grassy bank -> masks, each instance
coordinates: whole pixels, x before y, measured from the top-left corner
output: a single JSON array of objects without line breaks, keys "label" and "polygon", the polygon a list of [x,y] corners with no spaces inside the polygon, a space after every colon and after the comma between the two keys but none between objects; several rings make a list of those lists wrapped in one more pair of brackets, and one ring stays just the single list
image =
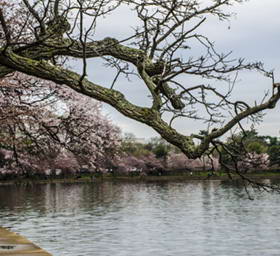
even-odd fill
[{"label": "grassy bank", "polygon": [[[0,185],[13,185],[11,184],[20,185],[38,184],[61,183],[95,183],[107,181],[122,182],[160,182],[177,181],[179,182],[195,180],[230,180],[227,174],[223,172],[217,172],[216,174],[212,175],[207,172],[203,171],[204,172],[187,173],[179,175],[178,174],[160,175],[119,175],[107,174],[95,176],[96,175],[81,175],[65,177],[55,177],[41,178],[36,176],[27,178],[25,177],[5,179],[0,179]],[[245,175],[252,179],[280,179],[280,171],[258,171],[256,172],[249,173]],[[241,179],[238,175],[232,173],[232,179]]]}]

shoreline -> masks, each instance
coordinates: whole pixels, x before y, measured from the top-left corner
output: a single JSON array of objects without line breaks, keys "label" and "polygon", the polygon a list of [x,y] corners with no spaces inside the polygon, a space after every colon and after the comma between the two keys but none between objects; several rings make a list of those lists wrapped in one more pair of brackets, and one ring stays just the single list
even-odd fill
[{"label": "shoreline", "polygon": [[[232,179],[229,178],[226,173],[220,173],[216,175],[209,176],[208,173],[200,172],[201,173],[190,175],[191,174],[179,175],[163,175],[159,176],[153,175],[143,176],[115,175],[105,175],[98,177],[92,175],[88,175],[73,177],[57,177],[43,178],[41,179],[37,177],[31,178],[16,178],[1,180],[0,178],[0,185],[26,185],[45,184],[68,183],[76,184],[83,183],[91,183],[114,182],[172,182],[177,182],[200,181],[232,181],[239,180],[242,178],[236,174],[232,174]],[[280,172],[274,172],[264,171],[263,172],[253,173],[249,173],[245,176],[253,180],[272,179],[280,179]]]}]

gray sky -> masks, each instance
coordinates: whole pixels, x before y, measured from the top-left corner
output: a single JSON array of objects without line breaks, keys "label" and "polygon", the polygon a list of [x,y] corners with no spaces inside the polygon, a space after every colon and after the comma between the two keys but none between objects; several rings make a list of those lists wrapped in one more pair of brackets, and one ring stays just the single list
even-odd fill
[{"label": "gray sky", "polygon": [[[279,12],[280,8],[280,1],[274,0],[251,0],[248,2],[236,5],[231,9],[237,14],[228,22],[222,22],[209,20],[204,28],[210,39],[216,43],[216,48],[223,52],[233,51],[233,56],[238,58],[243,57],[249,61],[261,61],[265,63],[266,69],[275,71],[276,82],[280,82],[280,34],[279,30],[280,24]],[[259,74],[251,72],[244,72],[239,75],[234,97],[253,103],[255,99],[260,100],[267,89],[271,89],[271,80],[265,79]],[[98,32],[101,39],[107,36],[114,36],[118,39],[124,38],[128,32],[135,23],[135,20],[131,14],[125,10],[120,10],[113,19],[117,19],[113,21],[109,19],[105,19],[102,23],[102,29]],[[119,126],[123,132],[132,132],[138,137],[143,137],[148,138],[158,135],[151,128],[125,117],[109,106],[104,104],[103,112],[107,114],[113,122]],[[280,107],[279,103],[276,108],[267,112],[263,123],[256,127],[260,134],[265,135],[280,136],[280,117],[279,113]],[[139,82],[129,82],[122,78],[118,86],[123,86],[127,98],[140,105],[148,103],[147,92]],[[110,75],[108,70],[103,67],[97,66],[96,62],[90,62],[90,67],[92,71],[89,78],[93,81],[103,85],[109,83],[107,79]],[[184,134],[189,134],[203,128],[199,123],[193,122],[177,121],[176,128]]]}]

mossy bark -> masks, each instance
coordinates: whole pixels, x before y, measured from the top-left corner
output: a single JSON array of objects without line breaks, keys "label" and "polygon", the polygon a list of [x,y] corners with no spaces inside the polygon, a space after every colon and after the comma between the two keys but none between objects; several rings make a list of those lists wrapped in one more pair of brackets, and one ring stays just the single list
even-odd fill
[{"label": "mossy bark", "polygon": [[[211,133],[199,138],[202,142],[198,145],[195,145],[192,136],[186,136],[181,134],[167,124],[161,117],[159,109],[161,104],[160,94],[165,95],[171,102],[176,110],[184,107],[184,105],[176,95],[174,90],[168,87],[167,83],[162,84],[161,88],[158,87],[158,78],[162,73],[166,67],[164,62],[153,62],[142,50],[136,49],[120,44],[116,39],[110,38],[106,38],[102,40],[86,43],[84,49],[82,44],[78,41],[73,41],[63,37],[63,33],[70,27],[66,24],[61,31],[58,27],[54,30],[47,29],[45,34],[35,42],[25,46],[16,48],[11,46],[0,49],[0,78],[15,71],[17,71],[40,78],[52,81],[58,84],[64,84],[78,92],[89,96],[93,98],[109,104],[126,116],[130,118],[146,124],[154,129],[165,139],[182,150],[188,157],[193,158],[200,157],[208,148],[211,142],[224,134],[243,119],[258,112],[268,108],[273,108],[280,97],[280,91],[279,87],[277,93],[266,102],[260,105],[245,110],[236,116],[223,127]],[[57,56],[69,56],[79,58],[84,58],[86,53],[86,58],[94,58],[108,55],[120,60],[126,61],[136,66],[143,80],[150,91],[154,101],[153,107],[149,108],[137,106],[128,101],[121,92],[101,86],[90,81],[76,73],[59,66],[52,65],[47,61]],[[48,34],[48,30],[53,32]]]}]

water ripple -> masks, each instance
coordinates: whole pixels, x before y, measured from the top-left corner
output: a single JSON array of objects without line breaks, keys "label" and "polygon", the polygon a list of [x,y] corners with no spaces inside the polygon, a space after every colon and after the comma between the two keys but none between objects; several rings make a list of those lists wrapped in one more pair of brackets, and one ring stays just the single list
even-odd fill
[{"label": "water ripple", "polygon": [[0,187],[0,226],[11,227],[14,231],[19,232],[56,256],[94,256],[128,256],[132,255],[139,256],[233,256],[242,255],[255,256],[260,255],[279,256],[280,252],[279,238],[280,234],[280,202],[279,195],[264,194],[256,196],[256,200],[252,201],[241,195],[240,187],[232,185],[220,184],[220,182],[203,182],[183,183],[115,184],[110,182],[101,184],[52,184],[29,187],[22,187],[10,186]]}]

